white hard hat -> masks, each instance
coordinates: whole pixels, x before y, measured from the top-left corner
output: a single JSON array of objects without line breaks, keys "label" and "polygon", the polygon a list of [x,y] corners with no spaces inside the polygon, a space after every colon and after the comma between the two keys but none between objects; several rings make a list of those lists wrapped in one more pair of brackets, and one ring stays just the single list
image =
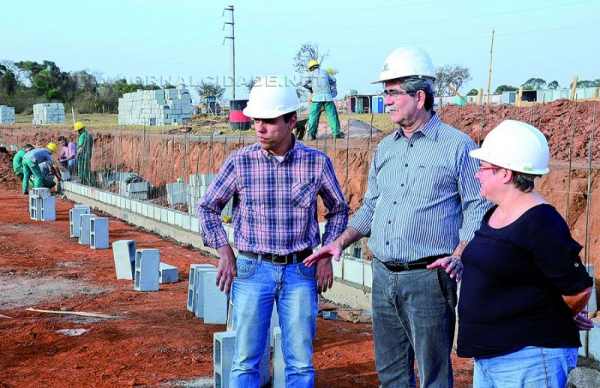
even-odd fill
[{"label": "white hard hat", "polygon": [[410,47],[402,47],[395,49],[387,56],[378,80],[371,83],[378,83],[390,80],[413,76],[422,76],[420,77],[435,79],[435,73],[431,59],[427,53],[422,49]]},{"label": "white hard hat", "polygon": [[549,173],[549,149],[547,141],[544,135],[536,128],[526,123],[513,120],[505,120],[489,132],[484,141],[481,148],[470,151],[469,155],[474,158],[487,162],[494,165],[515,171],[533,175],[543,175]]},{"label": "white hard hat", "polygon": [[258,78],[250,92],[248,104],[243,110],[244,115],[254,118],[275,118],[287,113],[295,111],[299,108],[300,104],[296,91],[291,79],[279,76],[268,76]]}]

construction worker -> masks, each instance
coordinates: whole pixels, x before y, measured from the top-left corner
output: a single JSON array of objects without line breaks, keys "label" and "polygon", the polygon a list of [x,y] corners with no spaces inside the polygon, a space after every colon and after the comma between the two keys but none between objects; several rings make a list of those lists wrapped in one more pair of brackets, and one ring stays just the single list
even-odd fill
[{"label": "construction worker", "polygon": [[61,146],[61,148],[58,156],[58,160],[62,168],[68,172],[68,176],[70,177],[74,176],[76,165],[77,145],[65,136],[60,136],[58,140]]},{"label": "construction worker", "polygon": [[22,180],[23,176],[23,157],[26,153],[34,148],[34,146],[30,144],[25,144],[23,148],[19,149],[15,155],[14,156],[12,162],[13,171],[18,178]]},{"label": "construction worker", "polygon": [[[268,334],[273,308],[276,303],[281,329],[287,387],[313,387],[315,374],[312,359],[318,307],[318,289],[325,290],[332,286],[333,274],[331,261],[322,261],[314,268],[307,268],[302,262],[321,241],[316,209],[318,194],[328,211],[323,243],[331,242],[344,230],[348,216],[348,208],[336,177],[331,161],[327,155],[296,140],[292,133],[297,119],[296,111],[300,106],[295,87],[287,86],[284,79],[271,76],[259,79],[251,90],[248,105],[242,112],[247,116],[253,118],[258,142],[231,154],[199,203],[198,212],[204,244],[217,250],[220,258],[217,276],[218,285],[225,293],[232,289],[233,315],[233,327],[236,333],[230,387],[258,388],[260,384],[259,365],[268,343]],[[234,243],[238,251],[237,259],[228,241],[220,216],[222,210],[232,197],[236,198],[233,209]]]},{"label": "construction worker", "polygon": [[85,125],[80,120],[74,124],[74,129],[78,134],[76,158],[77,162],[77,173],[81,184],[87,185],[91,185],[91,161],[93,145],[93,139],[91,135],[87,130]]},{"label": "construction worker", "polygon": [[442,122],[433,110],[434,101],[433,86],[435,75],[431,60],[425,51],[414,48],[398,48],[387,57],[377,82],[384,85],[384,101],[392,120],[399,128],[380,142],[371,162],[366,193],[362,205],[349,222],[349,226],[339,238],[322,248],[304,262],[308,265],[322,259],[339,258],[343,249],[365,236],[369,236],[369,247],[373,254],[372,309],[376,367],[382,387],[409,387],[415,384],[414,360],[418,363],[420,387],[453,387],[451,356],[454,332],[457,283],[462,273],[461,253],[472,237],[489,205],[480,195],[478,182],[474,177],[479,165],[468,153],[477,146],[468,135]]},{"label": "construction worker", "polygon": [[[52,154],[57,153],[58,147],[56,143],[51,142],[47,144],[46,148],[35,148],[26,153],[23,157],[23,173],[22,188],[24,194],[28,194],[30,182],[29,183],[30,177],[33,177],[33,188],[40,188],[45,187],[50,188],[54,187],[55,183],[53,177],[54,171],[54,167],[52,164]],[[47,165],[47,173],[43,172],[41,168],[45,162]]]},{"label": "construction worker", "polygon": [[320,64],[317,60],[311,59],[307,65],[309,72],[308,79],[303,86],[312,93],[308,121],[308,133],[311,140],[316,139],[321,110],[324,109],[330,127],[334,138],[342,138],[346,135],[341,131],[337,110],[333,98],[337,95],[337,91],[335,78],[326,71],[320,68]]}]

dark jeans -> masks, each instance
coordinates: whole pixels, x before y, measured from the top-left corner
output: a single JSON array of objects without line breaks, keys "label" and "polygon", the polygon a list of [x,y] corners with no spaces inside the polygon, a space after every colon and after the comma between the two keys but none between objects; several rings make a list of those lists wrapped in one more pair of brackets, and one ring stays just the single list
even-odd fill
[{"label": "dark jeans", "polygon": [[456,284],[443,270],[434,270],[420,269],[395,273],[390,271],[379,260],[373,259],[373,287],[372,292],[373,326],[376,366],[380,382],[384,388],[399,387],[415,387],[414,362],[416,358],[419,372],[420,387],[453,387],[453,378],[450,354],[452,350],[455,324]]}]

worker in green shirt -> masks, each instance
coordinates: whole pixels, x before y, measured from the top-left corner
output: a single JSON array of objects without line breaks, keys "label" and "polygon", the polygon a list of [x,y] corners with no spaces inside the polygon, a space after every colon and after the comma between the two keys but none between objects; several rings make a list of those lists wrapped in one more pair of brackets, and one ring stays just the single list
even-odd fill
[{"label": "worker in green shirt", "polygon": [[87,130],[84,124],[80,120],[74,124],[74,131],[78,132],[77,149],[77,173],[80,183],[86,185],[91,185],[91,161],[93,145],[93,139],[91,135]]},{"label": "worker in green shirt", "polygon": [[22,180],[23,176],[23,156],[28,152],[34,148],[34,146],[30,144],[25,144],[23,148],[19,149],[15,155],[14,156],[12,162],[13,171],[17,177],[21,180]]}]

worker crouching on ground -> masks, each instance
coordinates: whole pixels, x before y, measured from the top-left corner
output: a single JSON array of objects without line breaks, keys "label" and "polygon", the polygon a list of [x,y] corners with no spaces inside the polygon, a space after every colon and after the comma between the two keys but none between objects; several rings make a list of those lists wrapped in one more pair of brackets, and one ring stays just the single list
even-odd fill
[{"label": "worker crouching on ground", "polygon": [[480,161],[480,167],[476,175],[481,185],[481,194],[495,205],[485,214],[479,230],[464,251],[462,257],[464,268],[459,307],[458,356],[475,358],[473,383],[476,388],[499,387],[565,387],[569,371],[575,367],[580,340],[578,329],[591,329],[591,323],[586,314],[579,314],[585,307],[592,290],[592,281],[578,255],[582,247],[572,238],[567,224],[560,215],[534,188],[534,179],[549,172],[549,153],[547,141],[539,130],[528,124],[512,120],[506,120],[493,129],[486,137],[481,148],[470,152],[471,157]]},{"label": "worker crouching on ground", "polygon": [[18,179],[23,180],[23,158],[26,153],[34,149],[34,146],[30,144],[25,144],[22,148],[17,151],[13,158],[12,163],[13,172],[14,172]]},{"label": "worker crouching on ground", "polygon": [[309,71],[308,79],[303,86],[312,92],[308,122],[308,134],[311,140],[316,139],[321,112],[324,107],[329,127],[330,127],[334,138],[344,138],[345,134],[341,130],[337,110],[333,99],[337,93],[336,90],[334,77],[321,68],[317,60],[313,59],[309,61],[307,66]]},{"label": "worker crouching on ground", "polygon": [[86,126],[81,122],[79,121],[74,124],[74,129],[78,134],[76,157],[77,171],[80,183],[84,185],[89,185],[92,183],[91,174],[91,162],[93,146],[93,138],[86,128]]},{"label": "worker crouching on ground", "polygon": [[472,237],[489,205],[480,196],[478,183],[474,177],[478,165],[467,153],[477,146],[468,135],[442,122],[433,110],[434,98],[432,87],[435,75],[431,59],[423,50],[408,47],[394,50],[386,59],[378,81],[384,85],[384,102],[392,120],[399,128],[380,142],[371,162],[368,178],[368,187],[361,206],[350,220],[348,229],[331,244],[326,245],[305,261],[309,265],[322,259],[339,258],[344,248],[365,236],[369,236],[369,248],[374,253],[372,300],[375,359],[379,379],[383,388],[415,386],[414,361],[418,364],[420,387],[453,387],[451,354],[454,335],[457,283],[462,271],[460,256],[465,245]]},{"label": "worker crouching on ground", "polygon": [[[197,206],[204,244],[217,250],[220,258],[217,277],[218,286],[227,293],[231,285],[233,308],[233,324],[236,335],[230,387],[259,387],[259,364],[268,342],[268,332],[274,303],[279,315],[287,387],[314,387],[314,373],[312,358],[318,308],[318,289],[325,290],[331,287],[333,280],[332,261],[322,261],[316,267],[308,268],[302,262],[321,241],[317,216],[317,196],[321,197],[328,211],[323,243],[330,243],[345,229],[348,217],[348,207],[335,175],[332,163],[327,155],[296,140],[292,133],[296,123],[299,101],[294,87],[285,86],[285,81],[277,77],[259,78],[250,93],[249,102],[243,113],[253,119],[258,142],[233,153],[226,161]],[[224,206],[233,196],[234,200],[233,215],[234,243],[239,252],[236,259],[221,223],[220,215]]]},{"label": "worker crouching on ground", "polygon": [[22,186],[24,194],[28,194],[30,183],[30,177],[33,177],[33,188],[51,188],[55,186],[54,177],[57,174],[53,165],[52,158],[52,154],[56,153],[58,148],[57,144],[51,142],[44,148],[35,148],[26,153],[23,157],[23,175]]}]

